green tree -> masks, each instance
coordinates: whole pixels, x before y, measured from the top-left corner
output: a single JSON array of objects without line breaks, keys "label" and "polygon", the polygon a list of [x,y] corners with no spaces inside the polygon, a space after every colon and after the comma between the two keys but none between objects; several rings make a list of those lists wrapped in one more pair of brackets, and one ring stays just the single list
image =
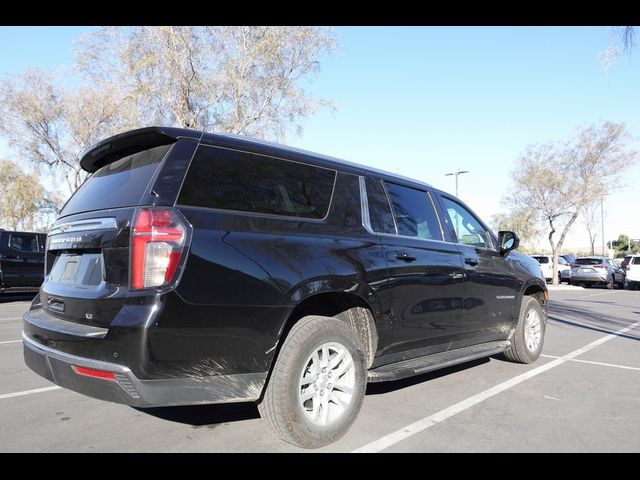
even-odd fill
[{"label": "green tree", "polygon": [[640,242],[633,242],[628,235],[624,234],[620,234],[617,240],[613,241],[612,249],[613,247],[616,257],[621,257],[630,254],[636,254],[640,253]]},{"label": "green tree", "polygon": [[535,249],[534,245],[541,232],[539,214],[534,209],[526,208],[513,208],[505,213],[499,213],[492,216],[489,222],[496,232],[502,230],[506,230],[515,231],[520,238],[520,250],[533,253]]}]

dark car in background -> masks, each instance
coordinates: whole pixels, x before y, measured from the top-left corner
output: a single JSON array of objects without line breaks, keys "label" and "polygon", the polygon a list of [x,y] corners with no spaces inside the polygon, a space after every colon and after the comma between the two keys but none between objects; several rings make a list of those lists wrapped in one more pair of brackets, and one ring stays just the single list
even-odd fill
[{"label": "dark car in background", "polygon": [[547,314],[547,289],[537,261],[516,251],[519,241],[514,231],[495,234],[461,200],[421,182],[328,157],[249,138],[181,129],[152,127],[121,134],[98,143],[81,158],[81,166],[92,174],[63,208],[47,239],[45,280],[23,321],[24,357],[29,368],[63,387],[97,398],[139,407],[250,401],[257,403],[261,414],[280,438],[302,447],[318,447],[335,441],[348,430],[360,410],[367,382],[392,381],[497,353],[512,361],[531,363],[539,357],[543,345]]},{"label": "dark car in background", "polygon": [[615,287],[624,288],[625,282],[625,271],[619,267],[609,258],[598,256],[592,256],[590,257],[581,257],[576,259],[571,269],[570,284],[575,285],[583,284],[586,288],[599,284],[605,285],[609,290]]},{"label": "dark car in background", "polygon": [[44,270],[44,254],[46,234],[33,232],[11,231],[0,229],[0,293],[11,292],[36,292],[43,282]]}]

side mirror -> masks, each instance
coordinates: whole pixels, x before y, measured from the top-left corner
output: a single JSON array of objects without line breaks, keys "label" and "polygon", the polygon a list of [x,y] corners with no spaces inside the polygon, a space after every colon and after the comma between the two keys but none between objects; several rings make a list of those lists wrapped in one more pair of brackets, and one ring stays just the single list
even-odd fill
[{"label": "side mirror", "polygon": [[499,245],[498,250],[500,254],[504,256],[509,252],[518,248],[520,239],[516,233],[512,231],[498,231],[498,241]]}]

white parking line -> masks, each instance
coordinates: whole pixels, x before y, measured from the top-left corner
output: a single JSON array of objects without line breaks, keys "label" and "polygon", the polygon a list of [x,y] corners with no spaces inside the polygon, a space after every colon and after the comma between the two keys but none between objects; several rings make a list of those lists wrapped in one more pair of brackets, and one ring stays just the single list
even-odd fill
[{"label": "white parking line", "polygon": [[622,292],[624,290],[619,290],[615,291],[613,290],[611,291],[610,291],[599,293],[588,295],[581,297],[578,298],[590,298],[599,296],[604,295]]},{"label": "white parking line", "polygon": [[5,320],[20,320],[23,318],[21,317],[8,317],[6,318],[0,318],[0,321]]},{"label": "white parking line", "polygon": [[0,345],[5,344],[20,343],[23,341],[21,340],[11,340],[9,341],[0,341]]},{"label": "white parking line", "polygon": [[[569,361],[602,366],[604,366],[631,370],[640,371],[640,368],[623,365],[607,363],[602,362],[592,361],[577,359],[572,359]],[[560,357],[552,355],[541,355],[541,357],[558,359]]]},{"label": "white parking line", "polygon": [[59,386],[50,386],[52,387],[47,387],[18,392],[11,393],[5,394],[0,395],[0,400],[21,396],[45,392],[60,389],[62,388]]},{"label": "white parking line", "polygon": [[640,325],[639,321],[613,333],[600,338],[574,351],[504,382],[455,404],[434,414],[417,421],[353,451],[352,453],[376,453],[388,448],[402,441],[468,409],[483,401],[500,393],[526,380],[558,366],[634,328]]}]

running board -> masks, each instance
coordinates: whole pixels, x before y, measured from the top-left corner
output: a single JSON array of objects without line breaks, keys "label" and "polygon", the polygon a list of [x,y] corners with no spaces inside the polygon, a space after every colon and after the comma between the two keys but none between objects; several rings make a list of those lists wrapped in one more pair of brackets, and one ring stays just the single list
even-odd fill
[{"label": "running board", "polygon": [[415,358],[381,366],[368,371],[368,382],[374,382],[393,381],[428,372],[434,370],[497,354],[502,352],[510,345],[510,341],[495,341],[448,351],[426,356]]}]

